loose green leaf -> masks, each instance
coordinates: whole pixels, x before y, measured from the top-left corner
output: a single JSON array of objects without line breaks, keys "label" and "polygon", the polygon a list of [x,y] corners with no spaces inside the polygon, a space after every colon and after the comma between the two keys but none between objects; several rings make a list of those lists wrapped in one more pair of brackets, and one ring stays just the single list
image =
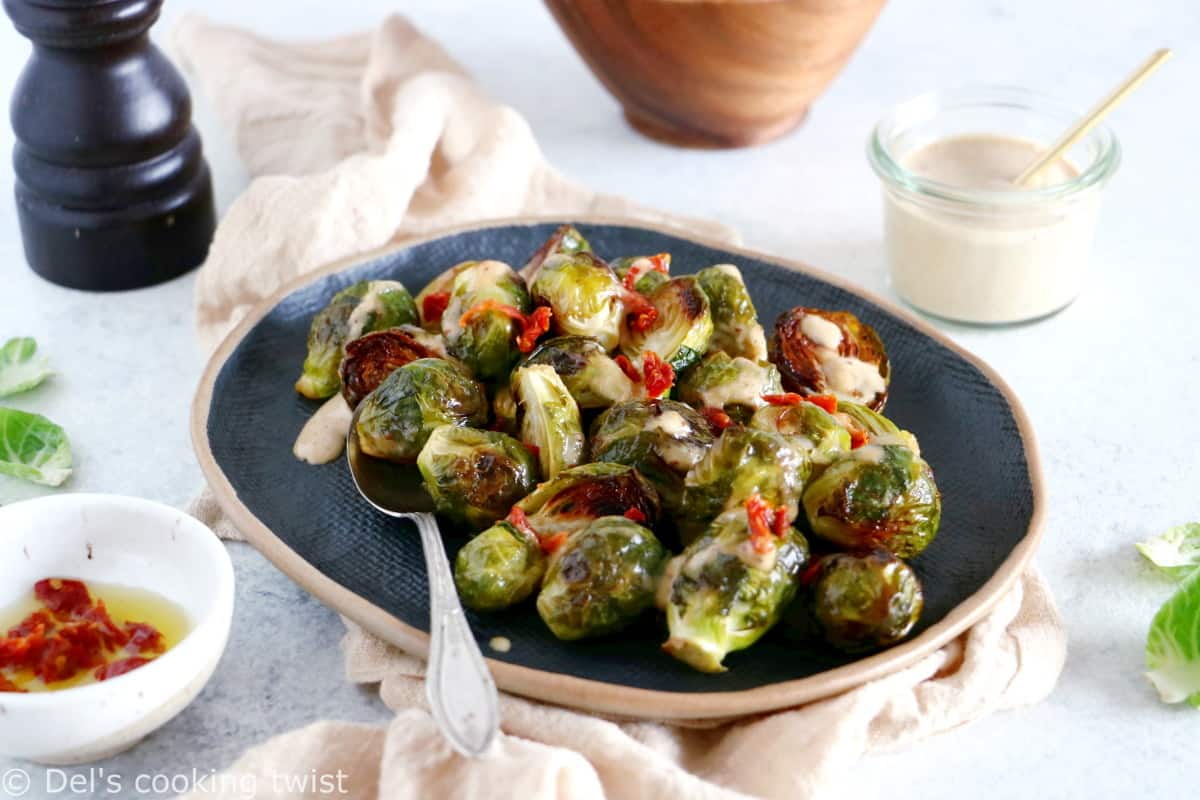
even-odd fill
[{"label": "loose green leaf", "polygon": [[72,457],[69,443],[63,429],[43,416],[13,409],[0,407],[0,473],[36,483],[51,486],[60,486],[71,474]]},{"label": "loose green leaf", "polygon": [[1176,579],[1184,579],[1200,566],[1200,523],[1189,523],[1174,527],[1157,536],[1135,545],[1141,554],[1152,563]]},{"label": "loose green leaf", "polygon": [[33,389],[53,374],[46,359],[36,355],[37,345],[33,338],[11,338],[0,349],[0,398]]},{"label": "loose green leaf", "polygon": [[1146,645],[1146,676],[1156,689],[1164,703],[1176,703],[1186,701],[1194,707],[1200,708],[1200,571],[1194,571],[1157,613],[1152,623]]}]

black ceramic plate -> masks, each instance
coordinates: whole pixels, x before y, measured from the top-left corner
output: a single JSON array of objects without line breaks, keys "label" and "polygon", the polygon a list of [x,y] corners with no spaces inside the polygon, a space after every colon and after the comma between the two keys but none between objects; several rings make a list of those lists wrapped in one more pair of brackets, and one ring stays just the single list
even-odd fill
[{"label": "black ceramic plate", "polygon": [[[594,641],[562,643],[550,634],[530,603],[501,614],[471,614],[472,624],[502,688],[559,703],[614,713],[661,718],[704,718],[784,707],[832,694],[900,668],[949,640],[982,615],[1016,577],[1033,551],[1040,526],[1040,480],[1029,427],[1014,398],[993,373],[929,327],[893,307],[796,265],[750,252],[729,250],[641,226],[579,223],[584,234],[603,257],[670,251],[673,272],[682,275],[721,261],[739,265],[767,330],[779,313],[796,305],[848,309],[875,327],[888,347],[893,372],[887,414],[917,435],[945,498],[940,536],[913,564],[925,587],[926,609],[911,639],[885,652],[858,659],[815,646],[801,647],[770,634],[749,650],[729,655],[727,674],[700,674],[659,651],[665,634],[655,614],[622,635]],[[335,292],[360,279],[399,279],[414,293],[449,265],[468,259],[494,258],[520,267],[558,223],[528,222],[464,230],[397,249],[305,279],[264,304],[231,334],[209,365],[194,408],[193,434],[203,467],[223,506],[251,541],[287,573],[332,606],[400,647],[424,653],[428,620],[425,566],[415,529],[373,511],[356,493],[343,459],[318,468],[297,461],[290,451],[297,434],[318,405],[297,395],[292,388],[304,357],[308,323]],[[485,644],[496,635],[512,640],[509,653],[489,652]],[[465,538],[447,533],[446,542],[451,558]]]}]

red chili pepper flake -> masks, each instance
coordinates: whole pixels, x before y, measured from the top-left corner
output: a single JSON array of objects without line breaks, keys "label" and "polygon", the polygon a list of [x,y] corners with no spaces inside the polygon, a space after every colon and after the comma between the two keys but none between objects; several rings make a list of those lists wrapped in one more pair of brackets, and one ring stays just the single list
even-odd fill
[{"label": "red chili pepper flake", "polygon": [[129,622],[124,625],[124,630],[128,637],[128,641],[125,647],[126,651],[132,654],[143,653],[151,653],[160,654],[165,652],[165,642],[162,634],[152,626],[145,623]]},{"label": "red chili pepper flake", "polygon": [[95,670],[94,676],[97,681],[103,681],[120,676],[139,668],[149,663],[152,659],[137,657],[127,657],[102,666]]},{"label": "red chili pepper flake", "polygon": [[642,380],[642,376],[627,356],[620,354],[613,359],[629,379],[635,383],[640,383]]},{"label": "red chili pepper flake", "polygon": [[756,553],[763,554],[769,553],[775,545],[774,538],[783,538],[787,533],[790,526],[785,506],[773,507],[756,492],[745,503],[750,533],[750,542]]},{"label": "red chili pepper flake", "polygon": [[835,413],[837,409],[837,398],[832,395],[802,395],[797,393],[787,392],[789,393],[762,395],[762,399],[768,404],[778,406],[797,406],[805,402],[813,404],[830,413]]},{"label": "red chili pepper flake", "polygon": [[661,273],[669,276],[669,266],[671,257],[669,253],[660,253],[655,255],[636,259],[628,270],[623,280],[624,287],[631,292],[635,291],[634,287],[641,277],[652,271]]},{"label": "red chili pepper flake", "polygon": [[538,338],[549,330],[552,313],[551,308],[543,306],[536,309],[528,316],[513,306],[491,299],[486,299],[474,305],[460,317],[460,325],[464,326],[486,313],[497,312],[507,316],[517,324],[519,330],[516,341],[519,350],[524,354],[532,351]]},{"label": "red chili pepper flake", "polygon": [[802,571],[799,579],[802,586],[810,586],[818,580],[820,576],[822,559],[818,558],[814,558]]},{"label": "red chili pepper flake", "polygon": [[540,448],[536,445],[522,441],[522,445],[536,458],[540,458]]},{"label": "red chili pepper flake", "polygon": [[643,358],[643,373],[646,391],[648,398],[653,399],[661,397],[673,386],[675,379],[675,373],[673,367],[668,363],[664,361],[653,351],[647,351]]},{"label": "red chili pepper flake", "polygon": [[91,607],[92,600],[86,587],[80,580],[44,579],[35,583],[34,590],[35,596],[51,613],[60,618],[69,618],[72,614],[80,613]]},{"label": "red chili pepper flake", "polygon": [[700,411],[712,428],[716,431],[722,431],[732,426],[734,422],[730,416],[721,409],[713,407],[706,407]]},{"label": "red chili pepper flake", "polygon": [[640,524],[645,522],[647,518],[644,512],[635,507],[631,507],[624,512],[623,516],[628,519]]},{"label": "red chili pepper flake", "polygon": [[629,291],[624,294],[625,311],[629,318],[629,326],[632,331],[642,333],[650,329],[658,318],[658,310],[646,297],[635,291]]},{"label": "red chili pepper flake", "polygon": [[779,406],[799,406],[804,400],[803,396],[796,393],[790,393],[761,395],[762,400],[770,405]]},{"label": "red chili pepper flake", "polygon": [[856,449],[863,446],[869,442],[869,435],[864,429],[855,428],[850,430],[851,446],[852,449]]},{"label": "red chili pepper flake", "polygon": [[422,316],[426,322],[439,323],[445,311],[449,304],[450,296],[450,292],[437,292],[426,296],[423,300],[422,305]]},{"label": "red chili pepper flake", "polygon": [[806,402],[809,402],[819,406],[828,413],[833,414],[837,412],[838,404],[838,399],[833,395],[809,395],[804,398]]},{"label": "red chili pepper flake", "polygon": [[540,539],[539,542],[542,551],[548,554],[552,554],[562,547],[565,543],[568,537],[568,533],[564,531],[559,532]]},{"label": "red chili pepper flake", "polygon": [[506,518],[507,521],[523,533],[536,539],[540,538],[529,522],[527,517],[523,510],[516,506],[513,506]]}]

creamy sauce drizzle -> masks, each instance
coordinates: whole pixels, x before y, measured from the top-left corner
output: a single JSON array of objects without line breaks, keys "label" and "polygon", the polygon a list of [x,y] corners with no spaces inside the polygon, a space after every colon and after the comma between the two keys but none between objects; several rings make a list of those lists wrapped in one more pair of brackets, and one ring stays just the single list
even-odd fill
[{"label": "creamy sauce drizzle", "polygon": [[738,375],[736,379],[713,386],[699,393],[701,403],[705,407],[723,409],[728,405],[740,405],[755,409],[762,407],[767,404],[762,399],[762,394],[766,393],[769,382],[767,368],[738,355],[732,362],[738,367]]},{"label": "creamy sauce drizzle", "polygon": [[404,289],[403,285],[397,281],[383,280],[369,282],[368,291],[356,306],[348,321],[347,342],[355,339],[362,335],[372,317],[384,312],[381,295],[385,293]]},{"label": "creamy sauce drizzle", "polygon": [[293,447],[293,453],[297,459],[312,464],[323,464],[331,462],[339,457],[344,447],[353,413],[340,393],[325,402],[303,427]]},{"label": "creamy sauce drizzle", "polygon": [[800,325],[802,333],[820,347],[832,350],[836,350],[841,343],[843,338],[842,331],[836,323],[814,314],[808,314],[803,317]]}]

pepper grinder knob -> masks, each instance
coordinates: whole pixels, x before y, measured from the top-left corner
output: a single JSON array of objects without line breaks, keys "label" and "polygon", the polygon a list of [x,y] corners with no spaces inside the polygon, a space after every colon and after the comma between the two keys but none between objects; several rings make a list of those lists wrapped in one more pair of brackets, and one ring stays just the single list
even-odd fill
[{"label": "pepper grinder knob", "polygon": [[203,157],[200,138],[191,122],[191,104],[187,88],[179,72],[149,39],[149,28],[157,20],[163,0],[2,0],[17,30],[33,42],[33,52],[15,87],[10,113],[16,140],[13,156],[17,210],[26,257],[33,270],[52,282],[68,287],[97,291],[125,290],[155,284],[181,275],[204,261],[216,223],[209,169]]}]

